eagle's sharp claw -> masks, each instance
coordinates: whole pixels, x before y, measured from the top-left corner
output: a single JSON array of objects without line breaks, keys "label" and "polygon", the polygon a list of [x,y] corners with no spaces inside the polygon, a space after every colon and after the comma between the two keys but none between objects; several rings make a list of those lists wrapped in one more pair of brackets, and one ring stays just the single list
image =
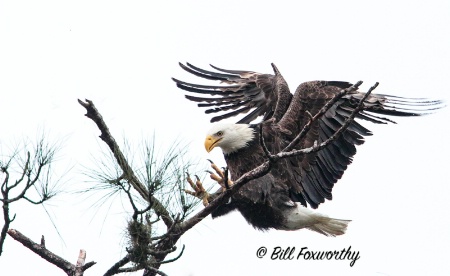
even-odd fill
[{"label": "eagle's sharp claw", "polygon": [[[209,204],[210,195],[205,189],[199,177],[195,174],[195,181],[193,180],[188,172],[186,172],[187,177],[187,181],[193,190],[193,191],[189,190],[185,190],[186,193],[199,199],[202,200],[203,205],[206,206]],[[211,160],[207,159],[211,164],[211,168],[215,171],[206,170],[210,174],[210,178],[216,182],[221,186],[223,190],[229,189],[232,186],[233,182],[229,180],[228,175],[228,168],[225,167],[221,169],[216,165]],[[225,181],[227,182],[225,185]]]}]

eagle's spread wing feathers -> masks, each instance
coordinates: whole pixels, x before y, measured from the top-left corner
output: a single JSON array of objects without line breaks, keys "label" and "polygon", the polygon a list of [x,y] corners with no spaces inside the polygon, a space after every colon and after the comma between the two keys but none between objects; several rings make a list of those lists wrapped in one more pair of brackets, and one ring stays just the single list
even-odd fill
[{"label": "eagle's spread wing feathers", "polygon": [[[297,174],[289,184],[292,199],[299,201],[304,205],[308,204],[313,208],[317,208],[319,204],[324,202],[324,199],[332,199],[332,189],[337,180],[341,178],[348,165],[352,162],[353,157],[356,153],[356,145],[364,144],[364,136],[373,135],[370,131],[355,121],[352,121],[349,126],[336,140],[320,151],[303,156],[294,157],[289,159],[290,167],[286,169]],[[328,100],[334,97],[341,89],[346,88],[344,84],[336,85],[336,82],[315,81],[301,84],[295,93],[291,106],[279,123],[280,129],[288,129],[292,132],[286,139],[285,144],[289,143],[300,131],[310,118],[304,114],[308,111],[314,116]],[[364,110],[357,114],[356,118],[370,121],[374,123],[384,123],[394,122],[390,119],[378,115],[403,116],[421,116],[439,108],[442,102],[433,100],[401,98],[378,94],[373,94],[364,102]],[[295,147],[299,149],[313,146],[315,141],[322,143],[334,134],[346,121],[365,93],[357,91],[347,95],[338,101],[317,121],[313,125],[303,141]],[[349,88],[351,84],[347,83]]]},{"label": "eagle's spread wing feathers", "polygon": [[[186,95],[187,99],[198,103],[198,107],[209,107],[205,112],[206,114],[223,112],[223,114],[212,118],[210,122],[215,122],[241,114],[249,113],[245,117],[238,121],[238,123],[249,123],[260,116],[264,116],[264,120],[272,118],[276,114],[284,114],[288,106],[292,96],[286,83],[274,66],[275,75],[267,74],[262,74],[250,71],[234,70],[228,70],[219,68],[211,65],[217,72],[205,70],[188,63],[186,65],[179,63],[180,67],[190,73],[205,79],[220,81],[225,84],[220,86],[216,85],[205,85],[189,83],[173,78],[179,88],[192,93],[202,94],[201,97]],[[214,97],[209,97],[205,95],[216,96]]]}]

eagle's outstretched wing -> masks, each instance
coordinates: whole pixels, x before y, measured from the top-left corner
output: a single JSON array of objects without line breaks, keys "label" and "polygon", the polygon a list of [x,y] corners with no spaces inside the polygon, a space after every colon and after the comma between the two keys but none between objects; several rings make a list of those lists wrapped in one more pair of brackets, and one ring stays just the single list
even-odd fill
[{"label": "eagle's outstretched wing", "polygon": [[[227,70],[212,66],[217,72],[202,69],[189,64],[179,64],[187,72],[203,78],[223,82],[220,86],[193,84],[174,79],[178,87],[189,92],[201,94],[201,97],[186,95],[187,99],[198,103],[198,107],[207,107],[206,113],[214,113],[223,112],[223,114],[212,118],[211,123],[241,114],[248,114],[237,123],[249,123],[259,116],[263,116],[263,120],[272,119],[270,130],[263,133],[267,146],[272,153],[277,153],[290,143],[304,127],[311,115],[313,116],[330,100],[343,89],[351,87],[352,83],[339,81],[314,81],[301,84],[293,96],[289,91],[288,86],[276,67],[272,64],[275,74],[262,74],[250,71]],[[277,164],[278,168],[271,171],[280,187],[286,187],[292,200],[315,208],[326,199],[332,199],[332,187],[340,179],[356,153],[356,145],[364,144],[364,137],[373,134],[356,121],[352,121],[344,132],[325,148],[317,152],[283,159]],[[379,124],[396,123],[386,116],[417,116],[424,115],[443,107],[443,102],[438,100],[404,98],[380,94],[373,94],[364,101],[364,109],[357,114],[356,118]],[[293,149],[307,148],[327,140],[343,125],[365,94],[354,90],[339,100],[318,120],[314,122],[304,138]]]},{"label": "eagle's outstretched wing", "polygon": [[199,97],[188,95],[184,96],[189,100],[198,102],[198,106],[208,108],[204,113],[218,113],[223,112],[223,114],[212,118],[210,122],[215,122],[241,114],[248,114],[236,123],[249,123],[262,115],[264,120],[274,117],[279,120],[287,109],[292,96],[285,81],[273,64],[275,75],[269,74],[262,74],[250,71],[234,70],[226,70],[210,65],[219,72],[215,72],[202,69],[186,62],[187,66],[179,62],[180,67],[186,71],[202,78],[219,81],[225,85],[205,85],[189,83],[173,78],[178,87],[186,91],[203,95]]},{"label": "eagle's outstretched wing", "polygon": [[[289,185],[291,198],[304,204],[308,203],[313,208],[317,208],[319,204],[324,202],[325,198],[331,200],[333,185],[340,179],[356,153],[356,145],[364,144],[364,136],[373,135],[370,131],[356,121],[352,121],[347,129],[335,140],[325,148],[315,153],[291,158],[285,163],[290,167],[286,169],[292,173],[292,179]],[[279,122],[279,126],[292,132],[283,143],[287,144],[297,135],[310,118],[304,113],[307,111],[314,116],[320,109],[344,87],[338,87],[332,82],[317,81],[301,84],[293,97],[291,107],[297,105],[296,108],[290,108]],[[355,117],[375,123],[396,123],[382,115],[397,116],[418,116],[428,114],[434,110],[442,107],[442,101],[434,100],[404,98],[379,94],[372,94],[364,103],[364,109]],[[334,134],[343,124],[357,106],[365,93],[355,91],[336,102],[319,120],[315,122],[303,140],[297,145],[296,149],[311,147],[315,142],[322,143]]]}]

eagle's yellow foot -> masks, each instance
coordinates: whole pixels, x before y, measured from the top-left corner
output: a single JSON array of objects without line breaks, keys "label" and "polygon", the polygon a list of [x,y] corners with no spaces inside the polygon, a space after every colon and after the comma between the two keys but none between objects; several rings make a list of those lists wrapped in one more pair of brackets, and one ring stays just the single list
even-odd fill
[{"label": "eagle's yellow foot", "polygon": [[[211,196],[204,188],[202,183],[197,175],[195,175],[196,181],[193,180],[187,172],[187,180],[193,191],[185,189],[184,191],[188,194],[193,196],[202,200],[203,205],[206,206],[209,204]],[[222,170],[210,160],[207,160],[211,163],[211,167],[215,172],[208,171],[210,178],[217,182],[221,186],[223,191],[230,188],[234,183],[228,179],[228,170]],[[223,184],[227,182],[227,185]]]},{"label": "eagle's yellow foot", "polygon": [[209,204],[209,199],[210,195],[204,188],[202,184],[202,183],[197,175],[195,175],[196,179],[195,183],[191,178],[189,174],[187,172],[187,180],[191,187],[194,191],[191,191],[186,189],[184,190],[186,193],[198,198],[202,200],[203,205],[206,206]]},{"label": "eagle's yellow foot", "polygon": [[224,190],[229,189],[233,184],[233,183],[228,177],[228,172],[225,168],[225,170],[222,170],[210,160],[209,159],[207,160],[211,163],[211,167],[215,172],[216,173],[209,171],[207,172],[210,173],[210,178],[217,182],[222,188]]}]

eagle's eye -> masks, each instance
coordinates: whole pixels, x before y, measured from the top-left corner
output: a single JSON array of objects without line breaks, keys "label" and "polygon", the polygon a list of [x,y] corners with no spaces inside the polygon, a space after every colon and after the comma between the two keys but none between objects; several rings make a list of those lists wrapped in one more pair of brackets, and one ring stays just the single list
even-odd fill
[{"label": "eagle's eye", "polygon": [[218,131],[216,134],[216,136],[220,137],[223,136],[223,131]]}]

